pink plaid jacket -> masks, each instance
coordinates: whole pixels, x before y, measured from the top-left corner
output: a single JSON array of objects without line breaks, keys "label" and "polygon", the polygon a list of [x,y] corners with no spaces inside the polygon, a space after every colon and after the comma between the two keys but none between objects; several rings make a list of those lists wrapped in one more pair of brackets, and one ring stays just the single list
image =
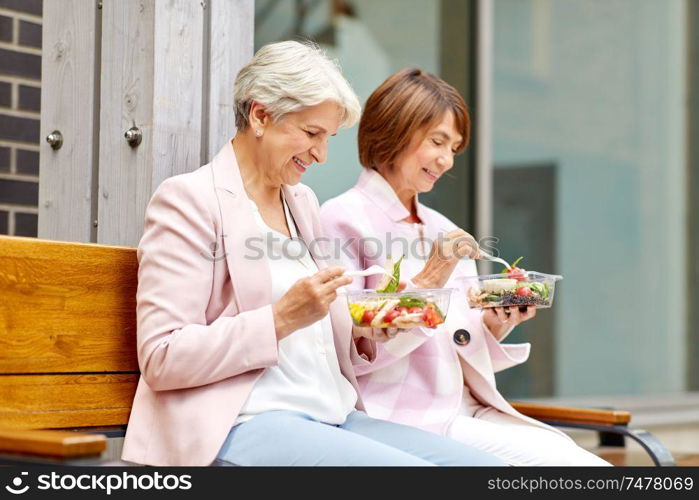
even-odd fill
[{"label": "pink plaid jacket", "polygon": [[[500,344],[484,326],[481,312],[468,307],[463,277],[478,274],[473,260],[462,260],[446,286],[458,289],[452,295],[446,322],[435,330],[416,328],[378,346],[375,363],[355,367],[364,404],[369,415],[443,434],[456,416],[462,399],[464,383],[469,387],[473,396],[484,404],[538,426],[554,429],[518,413],[497,390],[494,373],[526,361],[529,355],[530,344]],[[439,234],[457,228],[447,217],[417,202],[417,212],[424,225],[402,222],[409,214],[385,179],[376,170],[364,169],[357,184],[345,193],[326,202],[321,209],[321,222],[325,235],[331,239],[335,254],[348,269],[364,269],[375,264],[384,265],[387,255],[405,255],[401,268],[403,281],[412,277],[421,270],[432,244]],[[351,286],[357,289],[374,287],[379,277],[358,278]],[[470,336],[469,342],[462,346],[464,336],[462,330],[466,330]]]}]

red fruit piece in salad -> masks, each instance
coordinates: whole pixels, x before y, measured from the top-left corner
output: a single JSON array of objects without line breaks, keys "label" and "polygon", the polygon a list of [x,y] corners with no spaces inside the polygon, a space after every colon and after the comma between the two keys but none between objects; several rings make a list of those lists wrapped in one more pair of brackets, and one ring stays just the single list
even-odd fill
[{"label": "red fruit piece in salad", "polygon": [[362,323],[365,324],[370,324],[373,320],[376,314],[376,311],[372,310],[366,310],[363,314],[362,319]]},{"label": "red fruit piece in salad", "polygon": [[383,319],[385,323],[390,323],[399,316],[400,316],[400,311],[396,310],[398,309],[394,309],[385,314],[385,315]]},{"label": "red fruit piece in salad", "polygon": [[531,296],[533,292],[532,291],[528,286],[523,286],[519,288],[518,288],[516,292],[515,293],[516,296]]},{"label": "red fruit piece in salad", "polygon": [[436,310],[430,308],[426,308],[423,313],[423,320],[425,324],[429,327],[434,327],[442,323],[444,321]]}]

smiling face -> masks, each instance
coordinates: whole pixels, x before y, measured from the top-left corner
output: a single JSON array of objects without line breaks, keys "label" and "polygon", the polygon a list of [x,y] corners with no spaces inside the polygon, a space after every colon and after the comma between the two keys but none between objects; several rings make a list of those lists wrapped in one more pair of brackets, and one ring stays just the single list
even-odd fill
[{"label": "smiling face", "polygon": [[454,158],[463,140],[457,129],[453,112],[449,111],[442,116],[441,120],[414,134],[405,150],[396,157],[393,166],[382,170],[382,174],[391,184],[398,193],[412,195],[431,191],[436,181],[447,171],[453,167]]},{"label": "smiling face", "polygon": [[251,114],[257,115],[251,122],[252,128],[263,131],[259,141],[259,160],[265,176],[271,183],[294,185],[300,182],[301,176],[314,163],[322,163],[326,161],[328,138],[335,135],[342,121],[343,109],[336,102],[326,101],[320,104],[287,114],[276,122],[267,117],[263,108],[254,106]]}]

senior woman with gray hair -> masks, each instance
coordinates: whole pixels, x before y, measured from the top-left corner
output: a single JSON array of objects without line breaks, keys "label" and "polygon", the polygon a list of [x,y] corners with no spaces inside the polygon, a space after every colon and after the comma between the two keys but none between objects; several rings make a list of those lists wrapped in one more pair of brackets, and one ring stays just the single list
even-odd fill
[{"label": "senior woman with gray hair", "polygon": [[[341,267],[325,267],[314,241],[320,234],[318,201],[311,190],[299,183],[303,173],[315,163],[325,162],[328,139],[342,126],[352,126],[361,114],[358,100],[336,65],[315,46],[292,41],[264,46],[240,72],[234,86],[237,133],[210,163],[195,171],[168,179],[157,188],[147,208],[144,234],[138,247],[137,344],[141,374],[124,444],[123,459],[146,465],[503,465],[493,456],[431,433],[368,417],[363,410],[352,365],[371,363],[375,355],[375,341],[387,339],[380,330],[354,328],[336,289],[351,282]],[[266,254],[253,247],[262,240],[268,243]]]}]

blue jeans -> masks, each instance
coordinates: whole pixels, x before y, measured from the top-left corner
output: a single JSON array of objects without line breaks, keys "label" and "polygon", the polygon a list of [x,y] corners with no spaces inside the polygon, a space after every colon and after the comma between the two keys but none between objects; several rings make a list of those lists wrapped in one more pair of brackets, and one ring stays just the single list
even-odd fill
[{"label": "blue jeans", "polygon": [[260,414],[249,420],[232,428],[212,465],[279,466],[423,466],[439,465],[460,466],[505,466],[505,462],[490,454],[435,434],[399,424],[371,418],[361,411],[352,411],[342,425],[332,425],[319,422],[300,412],[284,411],[271,411]]}]

